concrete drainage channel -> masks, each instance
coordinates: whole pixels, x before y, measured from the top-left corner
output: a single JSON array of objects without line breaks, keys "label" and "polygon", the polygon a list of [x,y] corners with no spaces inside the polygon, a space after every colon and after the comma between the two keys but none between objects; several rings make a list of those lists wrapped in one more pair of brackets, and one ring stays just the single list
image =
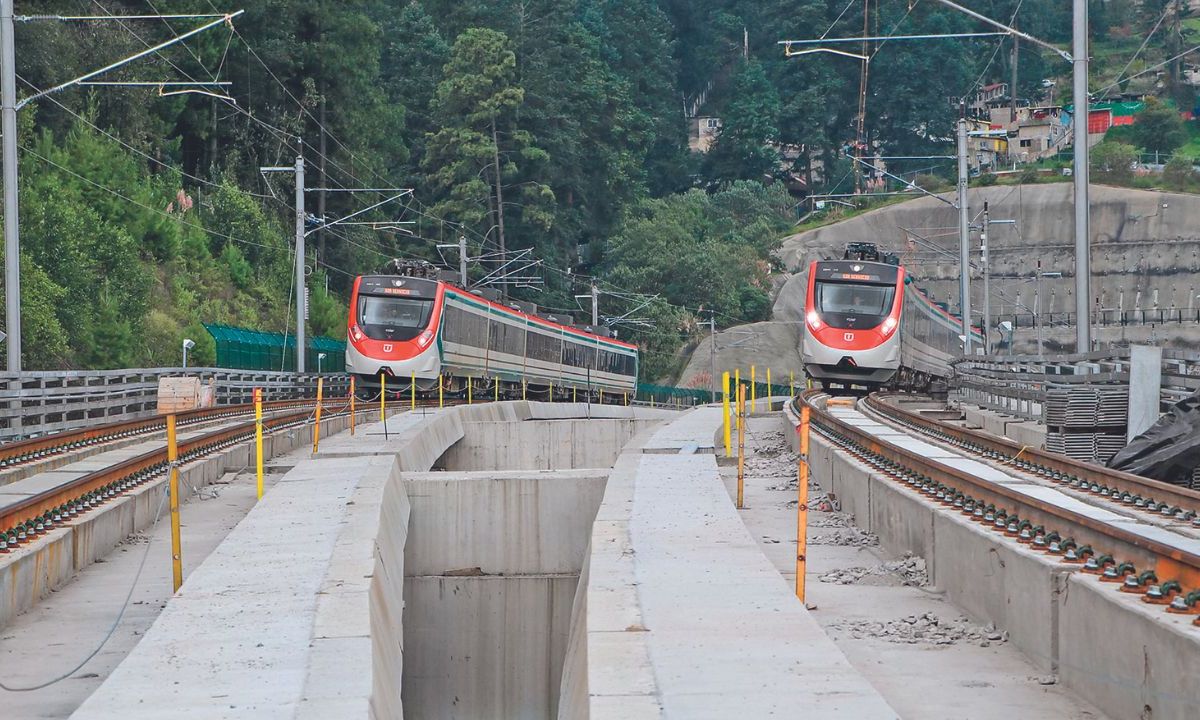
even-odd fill
[{"label": "concrete drainage channel", "polygon": [[403,706],[406,717],[423,718],[476,717],[556,718],[574,599],[596,512],[603,498],[608,472],[622,448],[634,435],[655,421],[644,419],[565,419],[465,423],[463,437],[438,461],[438,472],[402,474],[402,481],[412,507],[405,548]]}]

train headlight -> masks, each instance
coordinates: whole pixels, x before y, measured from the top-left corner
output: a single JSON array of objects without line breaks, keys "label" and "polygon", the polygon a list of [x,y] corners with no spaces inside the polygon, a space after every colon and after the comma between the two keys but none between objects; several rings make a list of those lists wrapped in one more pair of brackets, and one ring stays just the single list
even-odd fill
[{"label": "train headlight", "polygon": [[883,335],[886,336],[890,335],[897,327],[897,321],[891,317],[887,317],[883,322],[881,328]]},{"label": "train headlight", "polygon": [[814,310],[810,310],[806,315],[806,322],[811,329],[815,331],[822,329],[824,325],[818,313]]},{"label": "train headlight", "polygon": [[419,347],[423,349],[428,347],[434,339],[434,333],[429,330],[425,330],[415,339]]},{"label": "train headlight", "polygon": [[351,335],[354,341],[361,341],[364,336],[360,328],[356,324],[351,326]]}]

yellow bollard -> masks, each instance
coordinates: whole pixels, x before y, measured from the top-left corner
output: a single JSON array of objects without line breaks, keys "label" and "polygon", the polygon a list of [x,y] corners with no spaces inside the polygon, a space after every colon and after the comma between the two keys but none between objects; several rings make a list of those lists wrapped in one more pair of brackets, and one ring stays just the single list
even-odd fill
[{"label": "yellow bollard", "polygon": [[[769,367],[766,372],[766,382],[767,388],[766,395],[769,399],[773,395],[773,391],[771,381],[771,370]],[[768,411],[770,411],[770,405],[768,405]]]},{"label": "yellow bollard", "polygon": [[603,405],[604,399],[603,388],[599,388],[599,404]]},{"label": "yellow bollard", "polygon": [[381,388],[380,395],[380,421],[384,423],[385,417],[386,391],[386,376],[380,375]]},{"label": "yellow bollard", "polygon": [[[736,506],[739,510],[744,508],[744,454],[745,422],[739,422],[738,429],[737,481]],[[739,385],[737,397],[737,410],[739,418],[743,418],[745,411],[745,388]]]},{"label": "yellow bollard", "polygon": [[262,395],[261,389],[256,388],[253,393],[255,409],[256,463],[256,476],[257,482],[256,487],[257,499],[261,499],[264,491],[263,452]]},{"label": "yellow bollard", "polygon": [[499,394],[500,382],[498,374],[497,376],[493,378],[494,390],[494,399],[497,403],[499,400]]},{"label": "yellow bollard", "polygon": [[724,371],[722,377],[723,399],[723,421],[725,456],[730,458],[731,454],[731,432],[730,409],[730,375],[728,371]]},{"label": "yellow bollard", "polygon": [[313,455],[317,454],[319,446],[320,432],[320,426],[322,410],[323,388],[323,378],[318,378],[315,417],[313,433]]},{"label": "yellow bollard", "polygon": [[415,371],[411,372],[410,385],[410,409],[415,410],[416,399],[415,378]]},{"label": "yellow bollard", "polygon": [[469,377],[467,379],[467,385],[468,405],[473,404],[473,378]]},{"label": "yellow bollard", "polygon": [[351,436],[354,436],[356,424],[356,404],[355,381],[354,376],[350,376],[350,432]]},{"label": "yellow bollard", "polygon": [[170,468],[168,489],[171,532],[173,586],[174,592],[178,592],[183,582],[181,551],[179,491],[178,450],[176,432],[176,417],[173,413],[167,416],[167,435],[169,468]]},{"label": "yellow bollard", "polygon": [[438,388],[439,408],[444,408],[443,381],[443,376],[439,373],[438,380]]},{"label": "yellow bollard", "polygon": [[740,375],[740,367],[735,370],[735,388],[733,392],[733,399],[735,406],[734,410],[735,424],[735,430],[740,427],[741,421],[740,417],[737,416],[736,407],[737,388],[741,386]]},{"label": "yellow bollard", "polygon": [[794,393],[795,389],[794,371],[789,371],[789,394]]},{"label": "yellow bollard", "polygon": [[572,401],[573,403],[577,402],[577,386],[573,386],[572,391]]},{"label": "yellow bollard", "polygon": [[523,378],[522,381],[522,399],[523,401],[527,399],[527,380]]},{"label": "yellow bollard", "polygon": [[806,550],[807,546],[807,514],[809,467],[808,462],[809,440],[810,408],[806,405],[801,408],[801,420],[798,430],[800,434],[800,454],[798,472],[797,544],[796,567],[796,582],[795,589],[797,597],[803,602],[805,597]]},{"label": "yellow bollard", "polygon": [[548,401],[553,403],[553,383],[551,380],[549,383]]},{"label": "yellow bollard", "polygon": [[750,387],[750,413],[753,413],[756,409],[756,366],[751,364]]},{"label": "yellow bollard", "polygon": [[626,392],[623,392],[623,403],[626,407],[627,406],[629,405],[628,394],[627,390]]}]

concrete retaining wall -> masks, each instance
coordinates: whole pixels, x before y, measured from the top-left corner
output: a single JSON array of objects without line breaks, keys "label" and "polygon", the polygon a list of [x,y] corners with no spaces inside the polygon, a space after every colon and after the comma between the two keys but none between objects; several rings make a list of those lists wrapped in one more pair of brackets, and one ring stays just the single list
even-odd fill
[{"label": "concrete retaining wall", "polygon": [[610,468],[622,446],[641,429],[658,421],[625,419],[593,419],[589,420],[527,420],[523,422],[499,421],[482,421],[469,423],[469,432],[444,455],[438,465],[449,470],[524,470],[570,468]]}]

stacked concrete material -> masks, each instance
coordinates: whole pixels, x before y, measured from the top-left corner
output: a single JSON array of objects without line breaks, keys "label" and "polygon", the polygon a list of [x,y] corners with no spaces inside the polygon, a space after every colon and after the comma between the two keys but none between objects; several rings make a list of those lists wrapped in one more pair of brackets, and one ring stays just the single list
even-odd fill
[{"label": "stacked concrete material", "polygon": [[853,668],[806,611],[747,532],[718,476],[711,440],[721,422],[720,408],[699,408],[659,430],[642,434],[626,447],[613,470],[593,528],[589,558],[575,605],[559,718],[630,719],[670,717],[765,717],[794,715],[800,707],[805,718],[893,718],[897,715]]}]

